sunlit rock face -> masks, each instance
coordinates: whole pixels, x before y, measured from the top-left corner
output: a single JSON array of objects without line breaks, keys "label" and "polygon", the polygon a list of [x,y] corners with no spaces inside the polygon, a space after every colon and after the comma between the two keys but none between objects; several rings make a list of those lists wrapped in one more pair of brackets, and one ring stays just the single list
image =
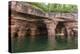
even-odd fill
[{"label": "sunlit rock face", "polygon": [[[73,37],[78,36],[76,35],[78,31],[76,30],[78,29],[77,26],[78,28],[77,23],[79,22],[68,22],[64,24],[66,25],[65,26],[67,31],[67,35],[69,39]],[[71,36],[71,37],[70,38],[70,36]]]},{"label": "sunlit rock face", "polygon": [[26,34],[27,30],[29,27],[27,22],[25,21],[20,20],[16,19],[15,20],[13,16],[11,19],[11,26],[10,24],[11,29],[11,33],[12,35],[10,36],[15,36],[14,33],[18,34],[16,36],[18,35],[19,37],[27,35]]},{"label": "sunlit rock face", "polygon": [[[11,23],[10,28],[11,26],[11,35],[12,37],[15,36],[16,33],[18,37],[23,37],[27,35],[28,34],[33,37],[41,33],[40,27],[43,31],[45,30],[41,28],[45,27],[46,29],[45,28],[46,32],[47,36],[48,35],[50,39],[53,38],[51,39],[55,39],[55,35],[57,34],[56,31],[57,27],[60,26],[62,25],[58,25],[61,21],[63,25],[64,24],[65,25],[58,29],[60,30],[57,32],[63,32],[60,34],[65,33],[63,30],[67,30],[66,31],[67,36],[71,36],[76,34],[77,32],[77,25],[76,27],[77,23],[77,19],[76,21],[77,15],[77,13],[55,13],[57,12],[49,13],[43,13],[43,12],[39,10],[34,8],[28,3],[25,5],[24,3],[20,2],[11,2],[11,11],[13,12],[10,14],[15,16],[11,17]],[[19,12],[15,14],[14,11],[17,12]],[[40,24],[42,25],[37,25]],[[45,33],[44,31],[43,33]],[[43,25],[44,24],[46,25]]]},{"label": "sunlit rock face", "polygon": [[29,36],[26,34],[28,34],[33,37],[36,35],[38,34],[36,33],[40,33],[36,31],[38,31],[37,27],[38,27],[36,23],[35,22],[31,22],[21,19],[20,19],[16,17],[17,18],[13,17],[11,19],[11,23],[9,27],[11,28],[11,32],[10,30],[11,34],[11,36],[14,37],[16,33],[16,36],[21,37]]}]

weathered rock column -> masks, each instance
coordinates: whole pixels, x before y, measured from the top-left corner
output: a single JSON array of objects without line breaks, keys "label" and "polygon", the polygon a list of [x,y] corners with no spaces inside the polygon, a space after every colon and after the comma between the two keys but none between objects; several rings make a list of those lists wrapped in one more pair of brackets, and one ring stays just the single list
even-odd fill
[{"label": "weathered rock column", "polygon": [[52,22],[48,24],[47,23],[48,34],[49,36],[53,36],[55,39],[55,33],[56,35],[55,30],[58,23],[57,21],[55,22],[56,21]]},{"label": "weathered rock column", "polygon": [[36,34],[36,28],[30,28],[31,30],[31,35],[33,38]]},{"label": "weathered rock column", "polygon": [[35,38],[37,28],[35,24],[36,23],[32,24],[34,23],[30,24],[30,26],[31,34],[30,32],[31,38]]},{"label": "weathered rock column", "polygon": [[71,32],[71,26],[73,26],[69,23],[65,23],[65,25],[67,33],[67,39],[70,40],[71,38],[71,34],[72,30]]},{"label": "weathered rock column", "polygon": [[67,32],[67,38],[70,39],[71,39],[70,32],[71,34],[71,30],[68,28],[66,28]]},{"label": "weathered rock column", "polygon": [[19,29],[18,34],[18,38],[23,38],[26,34],[26,30],[25,26],[21,26]]},{"label": "weathered rock column", "polygon": [[11,29],[11,36],[12,38],[16,36],[18,29],[18,25],[10,25]]},{"label": "weathered rock column", "polygon": [[49,38],[50,36],[55,38],[55,28],[53,23],[49,24],[47,24],[48,34]]}]

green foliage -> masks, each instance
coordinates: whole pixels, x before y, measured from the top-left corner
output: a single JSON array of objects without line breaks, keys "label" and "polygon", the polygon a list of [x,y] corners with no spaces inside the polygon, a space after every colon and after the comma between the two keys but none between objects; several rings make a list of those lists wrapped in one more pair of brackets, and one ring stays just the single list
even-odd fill
[{"label": "green foliage", "polygon": [[48,7],[43,3],[31,3],[33,7],[40,10],[44,12],[48,12]]},{"label": "green foliage", "polygon": [[48,3],[47,5],[44,3],[29,3],[32,4],[33,7],[40,10],[44,12],[76,12],[77,10],[77,6],[76,5],[66,4],[54,4]]}]

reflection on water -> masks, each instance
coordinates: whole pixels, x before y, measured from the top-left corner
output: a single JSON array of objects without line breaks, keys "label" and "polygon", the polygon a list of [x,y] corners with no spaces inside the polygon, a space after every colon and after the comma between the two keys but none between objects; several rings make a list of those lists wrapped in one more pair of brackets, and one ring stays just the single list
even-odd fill
[{"label": "reflection on water", "polygon": [[55,40],[50,39],[52,40],[48,39],[48,36],[36,36],[36,38],[32,38],[28,36],[28,37],[21,38],[23,37],[19,38],[13,38],[12,41],[12,51],[15,52],[27,52],[36,51],[40,51],[53,50],[57,50],[70,49],[76,49],[77,47],[77,38],[72,39],[68,40],[67,38],[65,39],[61,39],[60,37],[56,37]]}]

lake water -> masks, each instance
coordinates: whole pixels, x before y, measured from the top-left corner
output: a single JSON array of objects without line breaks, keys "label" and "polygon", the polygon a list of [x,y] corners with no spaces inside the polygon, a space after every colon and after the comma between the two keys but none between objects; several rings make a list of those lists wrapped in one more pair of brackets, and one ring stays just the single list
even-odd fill
[{"label": "lake water", "polygon": [[77,41],[78,43],[77,37],[72,39],[69,39],[69,41],[66,37],[66,39],[62,39],[59,37],[55,38],[55,40],[51,40],[53,39],[49,40],[48,37],[49,36],[37,36],[34,38],[33,38],[29,36],[26,37],[17,38],[13,38],[12,41],[12,52],[15,52],[13,53],[18,52],[27,52],[40,51],[46,51],[50,50],[48,51],[53,50],[60,50],[73,49],[77,49],[78,48],[78,44]]}]

